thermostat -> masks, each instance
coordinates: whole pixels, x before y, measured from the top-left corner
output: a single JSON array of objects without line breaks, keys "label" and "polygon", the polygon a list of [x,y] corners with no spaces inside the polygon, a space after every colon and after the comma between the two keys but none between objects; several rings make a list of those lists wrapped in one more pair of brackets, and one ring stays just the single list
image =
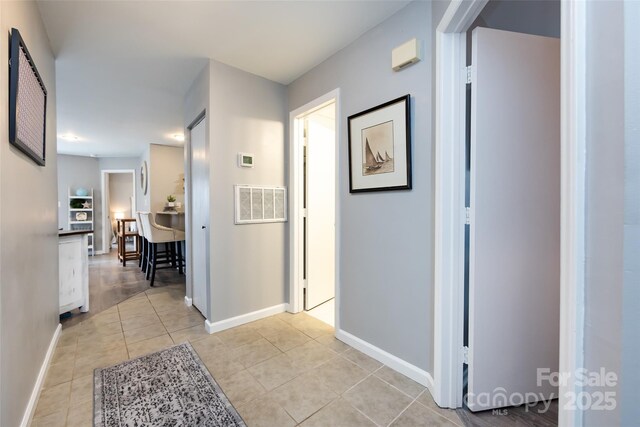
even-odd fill
[{"label": "thermostat", "polygon": [[251,168],[254,167],[254,155],[249,153],[238,153],[238,166],[241,167],[247,167]]}]

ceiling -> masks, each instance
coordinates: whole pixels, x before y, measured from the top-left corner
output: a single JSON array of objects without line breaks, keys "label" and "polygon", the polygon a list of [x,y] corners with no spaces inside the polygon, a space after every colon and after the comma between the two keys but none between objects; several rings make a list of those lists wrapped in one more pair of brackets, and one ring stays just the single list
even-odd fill
[{"label": "ceiling", "polygon": [[[182,106],[184,95],[209,58],[286,85],[317,65],[405,6],[408,1],[209,1],[43,1],[38,4],[56,59],[58,152],[66,154],[105,156],[139,156],[149,143],[180,145],[171,135],[182,133]],[[79,139],[70,141],[60,138],[71,134]]]}]

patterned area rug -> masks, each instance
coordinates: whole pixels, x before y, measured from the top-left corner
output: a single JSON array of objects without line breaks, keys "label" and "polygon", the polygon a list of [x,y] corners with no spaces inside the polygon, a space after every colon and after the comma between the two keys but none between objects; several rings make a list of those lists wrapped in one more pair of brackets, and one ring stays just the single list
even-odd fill
[{"label": "patterned area rug", "polygon": [[94,373],[94,427],[172,426],[244,427],[245,424],[197,355],[191,345],[186,343],[118,364],[111,367],[96,369]]}]

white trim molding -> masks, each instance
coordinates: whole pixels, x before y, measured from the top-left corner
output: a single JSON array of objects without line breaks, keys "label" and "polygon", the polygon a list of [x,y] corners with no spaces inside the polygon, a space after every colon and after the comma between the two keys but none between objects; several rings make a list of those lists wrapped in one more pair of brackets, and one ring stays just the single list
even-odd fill
[{"label": "white trim molding", "polygon": [[192,298],[189,297],[185,295],[184,300],[185,304],[187,307],[191,307],[193,305]]},{"label": "white trim molding", "polygon": [[465,168],[466,62],[466,32],[486,4],[487,0],[452,1],[436,29],[436,89],[435,190],[434,327],[434,384],[432,396],[439,406],[449,408],[461,407],[463,390],[462,365],[464,289]]},{"label": "white trim molding", "polygon": [[30,425],[40,396],[40,392],[45,379],[56,348],[57,343],[61,334],[62,325],[58,324],[52,337],[46,354],[40,369],[34,386],[20,425],[22,427],[26,427]]},{"label": "white trim molding", "polygon": [[367,342],[343,330],[336,329],[336,338],[367,355],[386,365],[392,369],[402,374],[428,388],[431,394],[433,391],[434,382],[431,374]]},{"label": "white trim molding", "polygon": [[208,333],[211,334],[258,320],[284,312],[286,308],[287,304],[284,303],[234,317],[215,322],[210,322],[209,320],[205,320],[205,328]]},{"label": "white trim molding", "polygon": [[576,382],[576,370],[582,367],[584,362],[585,282],[585,264],[586,258],[585,229],[586,169],[586,14],[587,2],[573,1],[562,1],[561,6],[561,280],[560,303],[560,351],[559,372],[568,374],[568,381],[559,384],[559,426],[580,426],[583,422],[583,412],[578,410],[564,409],[571,396],[579,396],[581,388]]}]

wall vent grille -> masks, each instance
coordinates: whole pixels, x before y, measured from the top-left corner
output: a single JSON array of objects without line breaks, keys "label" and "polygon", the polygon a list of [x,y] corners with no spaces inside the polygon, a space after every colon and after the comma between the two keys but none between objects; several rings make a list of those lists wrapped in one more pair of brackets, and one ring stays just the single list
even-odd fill
[{"label": "wall vent grille", "polygon": [[262,223],[287,222],[286,188],[282,187],[264,186],[234,185],[235,203],[235,224],[249,224]]}]

